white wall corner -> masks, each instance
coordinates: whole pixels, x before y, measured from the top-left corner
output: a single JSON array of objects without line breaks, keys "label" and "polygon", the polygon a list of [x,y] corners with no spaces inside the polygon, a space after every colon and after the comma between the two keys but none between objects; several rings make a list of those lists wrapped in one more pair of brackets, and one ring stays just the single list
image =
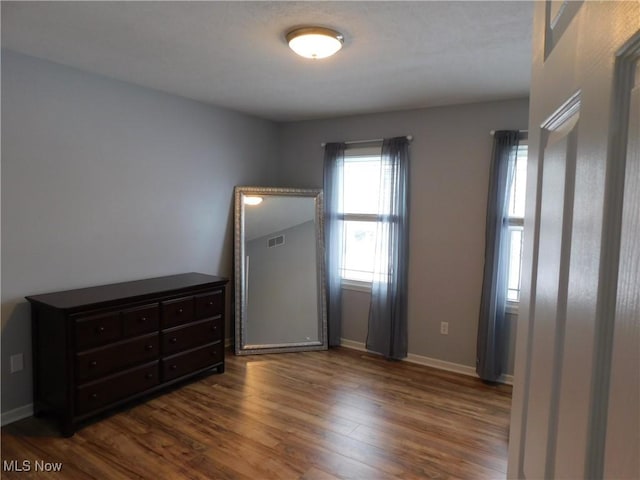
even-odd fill
[{"label": "white wall corner", "polygon": [[28,404],[21,407],[2,413],[0,419],[0,423],[4,428],[4,426],[31,416],[33,415],[33,404]]}]

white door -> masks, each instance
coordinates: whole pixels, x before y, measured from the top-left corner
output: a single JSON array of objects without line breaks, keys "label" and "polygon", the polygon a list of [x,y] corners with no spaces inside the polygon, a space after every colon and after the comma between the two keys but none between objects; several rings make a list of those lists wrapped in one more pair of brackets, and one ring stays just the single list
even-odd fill
[{"label": "white door", "polygon": [[532,81],[530,104],[529,149],[523,288],[518,332],[510,438],[508,477],[513,478],[544,479],[557,478],[640,478],[640,66],[640,1],[620,2],[581,2],[545,1],[535,3]]}]

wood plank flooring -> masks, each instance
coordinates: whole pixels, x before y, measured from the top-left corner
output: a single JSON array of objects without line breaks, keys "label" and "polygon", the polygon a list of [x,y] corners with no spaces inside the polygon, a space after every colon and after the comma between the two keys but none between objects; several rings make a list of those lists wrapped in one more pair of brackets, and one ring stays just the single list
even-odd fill
[{"label": "wood plank flooring", "polygon": [[[70,438],[60,438],[44,420],[26,419],[1,429],[2,462],[29,460],[31,472],[2,472],[2,478],[137,479],[296,479],[315,480],[336,479],[505,478],[511,387],[484,385],[480,380],[404,362],[390,362],[376,356],[343,348],[328,351],[237,357],[228,353],[225,374],[212,375],[83,428]],[[62,472],[43,475],[34,471],[35,461],[62,462]]]}]

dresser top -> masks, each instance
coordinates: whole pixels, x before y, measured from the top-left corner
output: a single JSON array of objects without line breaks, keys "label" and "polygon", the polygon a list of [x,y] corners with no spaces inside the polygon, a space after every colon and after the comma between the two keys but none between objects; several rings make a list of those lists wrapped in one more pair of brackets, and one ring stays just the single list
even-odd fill
[{"label": "dresser top", "polygon": [[29,302],[42,304],[59,309],[68,310],[90,306],[102,306],[123,299],[139,300],[155,295],[174,292],[178,294],[182,291],[198,287],[211,287],[222,286],[229,282],[226,278],[193,272],[181,274],[134,281],[57,292],[25,297]]}]

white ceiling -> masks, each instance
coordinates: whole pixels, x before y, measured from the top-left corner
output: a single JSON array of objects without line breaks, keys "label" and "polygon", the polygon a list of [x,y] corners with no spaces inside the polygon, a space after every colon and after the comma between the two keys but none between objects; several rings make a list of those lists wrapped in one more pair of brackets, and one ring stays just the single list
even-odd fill
[{"label": "white ceiling", "polygon": [[[501,2],[466,1],[454,2],[326,2],[244,2],[155,2],[2,2],[2,47],[152,88],[277,121],[310,119],[528,96],[530,74],[532,3],[525,1]],[[338,30],[345,35],[345,46],[336,56],[323,60],[308,60],[296,56],[287,46],[283,35],[293,27],[306,25],[327,26]]]}]

